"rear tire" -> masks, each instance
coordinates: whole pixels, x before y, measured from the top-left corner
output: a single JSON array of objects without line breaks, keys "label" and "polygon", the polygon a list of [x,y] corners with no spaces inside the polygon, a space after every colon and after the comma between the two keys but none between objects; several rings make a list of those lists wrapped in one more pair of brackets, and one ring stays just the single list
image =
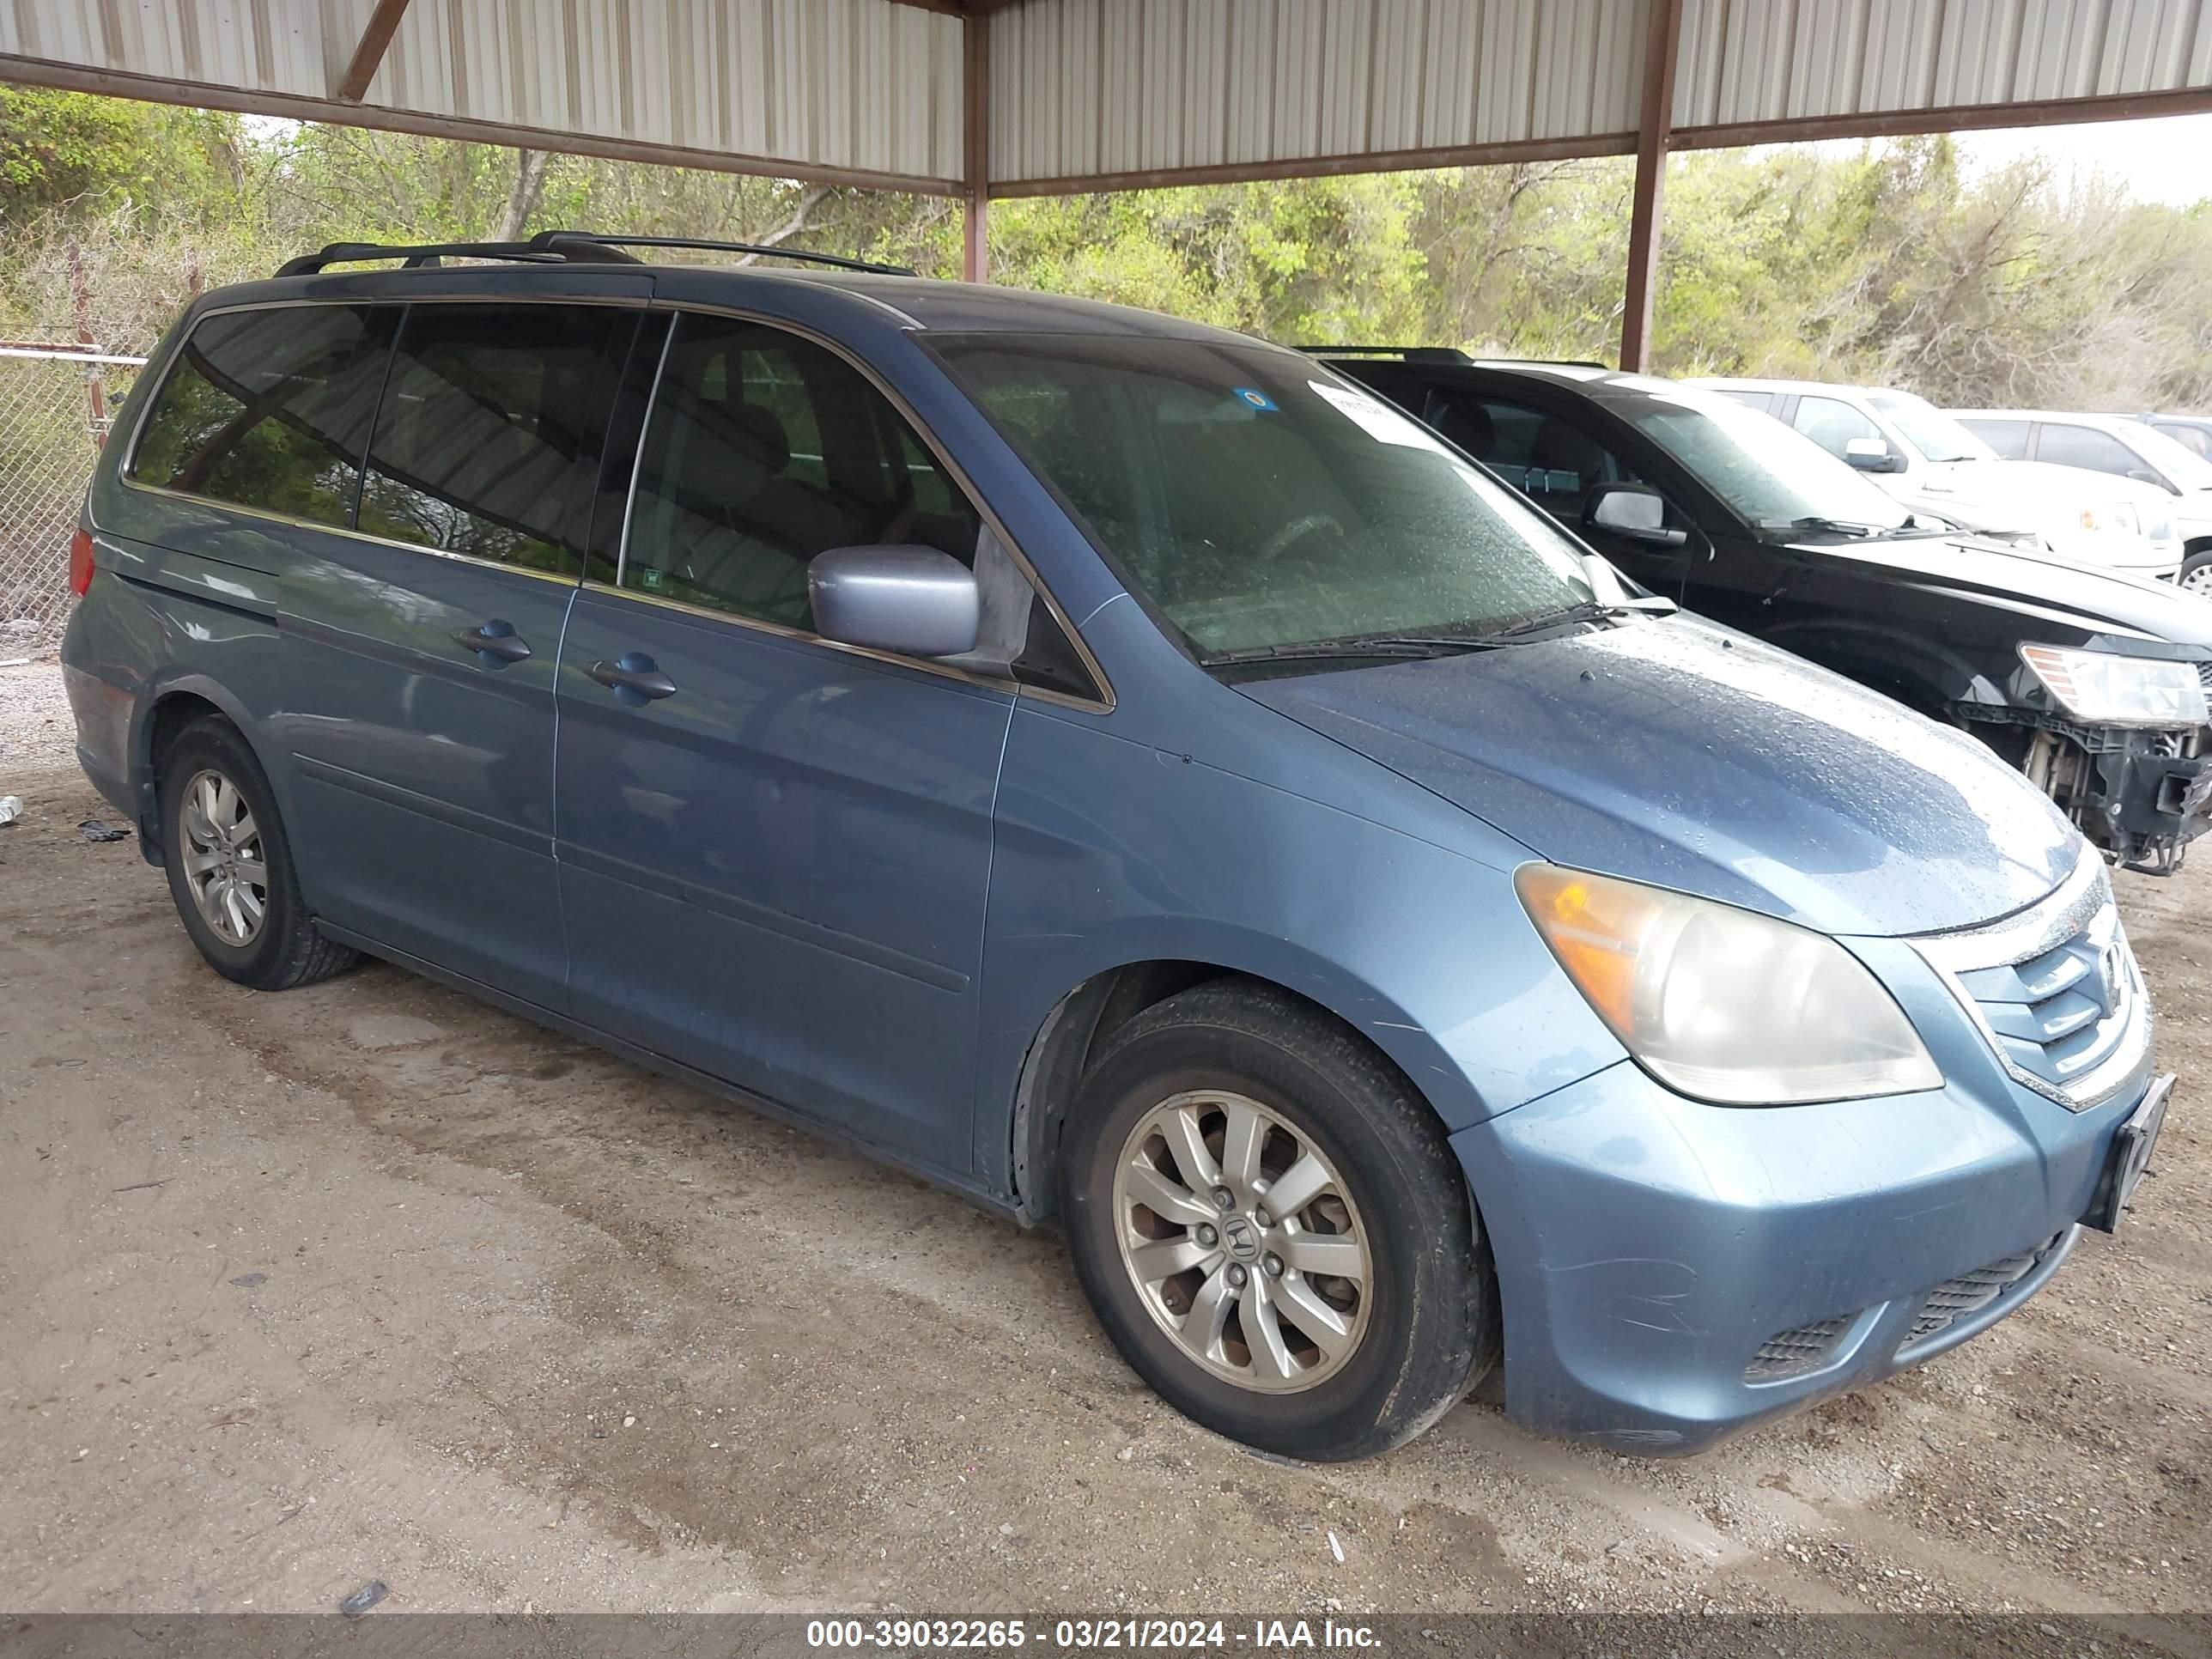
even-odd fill
[{"label": "rear tire", "polygon": [[[1466,1394],[1496,1343],[1498,1324],[1491,1261],[1463,1176],[1432,1113],[1399,1073],[1352,1031],[1267,988],[1228,979],[1200,986],[1147,1009],[1113,1036],[1081,1086],[1062,1153],[1060,1206],[1078,1273],[1103,1326],[1127,1361],[1170,1404],[1203,1425],[1264,1451],[1319,1462],[1373,1455],[1416,1437]],[[1269,1209],[1271,1193],[1292,1212]]]},{"label": "rear tire", "polygon": [[210,966],[235,982],[261,990],[282,990],[328,978],[353,964],[358,953],[323,936],[314,927],[300,890],[295,863],[267,778],[248,744],[233,725],[209,715],[187,725],[161,757],[158,785],[164,866],[173,897],[186,932]]}]

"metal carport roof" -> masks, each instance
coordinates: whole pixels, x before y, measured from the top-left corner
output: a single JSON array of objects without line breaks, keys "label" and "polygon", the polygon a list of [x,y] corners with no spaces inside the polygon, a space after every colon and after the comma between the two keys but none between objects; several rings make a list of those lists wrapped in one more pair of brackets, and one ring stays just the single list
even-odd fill
[{"label": "metal carport roof", "polygon": [[0,79],[302,118],[967,198],[973,274],[989,197],[1627,153],[1640,156],[1624,362],[1642,361],[1662,157],[1668,149],[2142,116],[2212,109],[2212,0],[0,0]]}]

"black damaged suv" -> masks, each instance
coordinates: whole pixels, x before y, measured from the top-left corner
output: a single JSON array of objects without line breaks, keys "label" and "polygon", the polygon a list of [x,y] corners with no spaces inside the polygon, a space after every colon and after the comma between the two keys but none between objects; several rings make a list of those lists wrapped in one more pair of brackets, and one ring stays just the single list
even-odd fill
[{"label": "black damaged suv", "polygon": [[1827,453],[1778,422],[1711,392],[1595,365],[1480,362],[1444,348],[1324,348],[1316,354],[1406,409],[1572,530],[1640,584],[1699,613],[1794,652],[1978,735],[2045,789],[2111,860],[2162,874],[2179,867],[2185,844],[2212,823],[2212,602],[2160,585],[1979,541],[1921,520]]}]

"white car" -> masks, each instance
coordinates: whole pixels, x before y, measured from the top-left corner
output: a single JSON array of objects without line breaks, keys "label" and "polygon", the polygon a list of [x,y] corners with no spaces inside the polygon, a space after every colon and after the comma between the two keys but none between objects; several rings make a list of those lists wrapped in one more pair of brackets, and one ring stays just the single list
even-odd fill
[{"label": "white car", "polygon": [[1707,378],[1692,381],[1775,416],[1864,473],[1913,512],[2010,545],[2036,547],[2072,560],[2160,580],[2177,579],[2184,560],[2170,495],[2154,485],[2115,476],[2086,488],[2077,469],[2002,459],[1982,440],[1922,398],[1898,391],[1794,380]]},{"label": "white car", "polygon": [[1969,410],[1952,411],[1960,422],[2003,457],[2090,471],[2125,478],[2166,492],[2185,556],[2179,585],[2191,591],[2212,596],[2212,460],[2144,421],[2129,416],[2025,410]]}]

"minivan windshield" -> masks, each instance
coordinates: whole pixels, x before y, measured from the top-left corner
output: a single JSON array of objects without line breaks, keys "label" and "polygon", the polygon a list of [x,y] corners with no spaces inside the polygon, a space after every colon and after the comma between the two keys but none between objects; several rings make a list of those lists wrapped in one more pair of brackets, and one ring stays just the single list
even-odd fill
[{"label": "minivan windshield", "polygon": [[1644,394],[1621,411],[1634,425],[1755,530],[1787,532],[1842,527],[1883,535],[1906,528],[1911,517],[1895,500],[1816,443],[1771,416],[1726,397],[1660,380],[1616,381]]},{"label": "minivan windshield", "polygon": [[1590,604],[1595,596],[1573,544],[1512,492],[1405,415],[1316,363],[1282,349],[1165,337],[992,334],[931,338],[931,344],[996,425],[1064,501],[1123,579],[1182,635],[1201,660],[1322,643],[1473,638]]},{"label": "minivan windshield", "polygon": [[1992,447],[1952,416],[1913,394],[1886,391],[1869,393],[1867,400],[1903,433],[1909,442],[1933,464],[1999,459]]}]

